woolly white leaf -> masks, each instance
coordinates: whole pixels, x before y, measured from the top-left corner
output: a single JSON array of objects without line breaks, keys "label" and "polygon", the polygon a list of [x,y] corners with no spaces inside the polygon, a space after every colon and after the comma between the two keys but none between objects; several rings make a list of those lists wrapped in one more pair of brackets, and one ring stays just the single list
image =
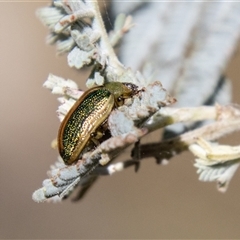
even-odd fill
[{"label": "woolly white leaf", "polygon": [[94,49],[88,52],[80,50],[78,47],[75,47],[68,55],[68,63],[70,67],[74,67],[78,69],[79,69],[85,65],[87,65],[91,63],[93,56],[94,58],[95,51]]},{"label": "woolly white leaf", "polygon": [[65,116],[74,104],[76,101],[73,99],[60,98],[59,100],[60,100],[62,104],[59,106],[57,111],[58,115],[58,116],[61,122],[63,120]]},{"label": "woolly white leaf", "polygon": [[[75,41],[71,38],[69,37],[70,38],[65,39],[67,40],[57,41],[56,48],[57,46],[57,52],[60,54],[64,54],[62,53],[68,52],[76,45]],[[51,43],[47,41],[48,45],[49,44]]]},{"label": "woolly white leaf", "polygon": [[104,77],[102,76],[101,75],[99,72],[95,72],[94,74],[94,78],[88,78],[87,83],[86,81],[86,86],[89,88],[96,86],[94,85],[102,86],[104,83]]},{"label": "woolly white leaf", "polygon": [[49,29],[53,30],[55,25],[64,15],[61,11],[60,9],[53,7],[43,7],[45,8],[38,9],[36,13],[39,18],[43,24],[49,28]]},{"label": "woolly white leaf", "polygon": [[128,133],[134,130],[135,129],[134,124],[134,122],[124,114],[124,112],[119,111],[121,110],[116,110],[111,113],[109,118],[108,121],[109,128],[112,136],[117,136]]},{"label": "woolly white leaf", "polygon": [[43,85],[45,87],[53,91],[52,92],[52,93],[57,94],[65,95],[65,89],[68,88],[74,89],[78,89],[78,87],[76,83],[72,80],[68,79],[69,80],[66,80],[60,77],[56,76],[52,74],[49,74],[48,78]]},{"label": "woolly white leaf", "polygon": [[208,181],[212,182],[213,181],[217,181],[218,184],[217,187],[219,191],[224,192],[226,191],[229,184],[229,183],[234,175],[240,164],[239,162],[234,162],[226,164],[217,164],[209,166],[206,166],[204,161],[200,159],[196,159],[196,163],[193,165],[198,168],[197,172],[199,175],[199,180],[202,181],[206,182]]}]

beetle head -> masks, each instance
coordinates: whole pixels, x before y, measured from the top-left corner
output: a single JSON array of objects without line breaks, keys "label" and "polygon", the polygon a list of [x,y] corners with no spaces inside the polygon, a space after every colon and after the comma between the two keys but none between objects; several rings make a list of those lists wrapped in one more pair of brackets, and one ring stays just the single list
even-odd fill
[{"label": "beetle head", "polygon": [[131,83],[129,83],[123,82],[125,83],[117,82],[111,82],[105,84],[105,88],[107,89],[114,95],[115,103],[116,106],[120,106],[123,105],[124,101],[124,99],[130,98],[135,95],[140,91],[136,85]]}]

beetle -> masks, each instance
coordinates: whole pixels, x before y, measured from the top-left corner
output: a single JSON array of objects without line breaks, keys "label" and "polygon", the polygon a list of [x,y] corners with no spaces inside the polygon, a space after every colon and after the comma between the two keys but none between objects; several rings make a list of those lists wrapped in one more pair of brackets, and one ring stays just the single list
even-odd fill
[{"label": "beetle", "polygon": [[94,87],[86,91],[76,102],[69,111],[63,120],[59,128],[57,142],[58,140],[58,147],[59,153],[66,165],[70,165],[77,161],[86,148],[95,145],[95,146],[99,144],[99,140],[104,134],[105,129],[104,125],[113,108],[123,105],[124,99],[129,98],[138,93],[139,91],[137,86],[131,83],[111,82],[101,86]]}]

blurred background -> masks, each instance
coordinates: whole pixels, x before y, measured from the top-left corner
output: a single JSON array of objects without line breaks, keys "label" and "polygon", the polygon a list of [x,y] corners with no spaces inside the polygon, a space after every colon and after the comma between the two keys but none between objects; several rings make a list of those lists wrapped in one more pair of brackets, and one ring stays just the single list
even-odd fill
[{"label": "blurred background", "polygon": [[[1,134],[0,147],[0,184],[1,188],[0,213],[0,238],[38,238],[47,239],[94,238],[98,239],[117,238],[240,238],[240,229],[238,225],[240,218],[240,201],[239,186],[240,176],[239,171],[231,182],[228,191],[224,194],[217,192],[215,183],[203,183],[198,181],[198,176],[193,166],[194,158],[190,153],[184,153],[172,159],[167,166],[157,165],[153,159],[143,160],[139,172],[135,173],[133,167],[113,176],[102,177],[92,188],[82,201],[75,203],[67,200],[57,204],[47,203],[38,204],[32,201],[32,192],[41,187],[43,179],[47,178],[46,172],[55,161],[58,153],[50,147],[50,143],[56,136],[59,125],[56,110],[58,105],[57,98],[41,86],[50,73],[77,81],[80,87],[84,89],[87,72],[80,73],[68,67],[66,56],[56,56],[55,47],[47,46],[44,40],[48,31],[35,16],[35,10],[48,4],[48,2],[31,1],[33,2],[0,2],[0,24],[1,32],[0,37],[1,55],[0,76],[1,86],[0,103],[1,111],[0,130]],[[226,74],[232,81],[233,87],[233,103],[240,103],[239,87],[240,66],[240,55],[237,49],[227,69]],[[239,132],[223,139],[229,144],[239,143]],[[144,142],[158,140],[159,136],[155,134],[145,137]],[[119,158],[123,160],[129,158],[130,150]]]}]

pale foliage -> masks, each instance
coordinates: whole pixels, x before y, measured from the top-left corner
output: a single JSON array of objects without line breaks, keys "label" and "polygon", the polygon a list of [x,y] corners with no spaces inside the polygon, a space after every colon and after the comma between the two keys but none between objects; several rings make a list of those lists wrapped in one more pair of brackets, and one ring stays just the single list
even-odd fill
[{"label": "pale foliage", "polygon": [[[193,152],[196,147],[196,139],[215,140],[240,128],[239,107],[230,105],[225,107],[217,105],[213,107],[201,106],[214,104],[216,101],[221,104],[229,104],[231,100],[231,87],[230,80],[222,76],[229,60],[233,53],[239,38],[240,28],[240,4],[235,2],[155,2],[147,1],[129,2],[124,4],[113,1],[112,6],[113,12],[123,11],[127,14],[132,14],[133,18],[129,16],[119,15],[112,30],[108,35],[103,24],[97,3],[92,1],[61,1],[54,1],[52,6],[43,8],[38,11],[38,16],[50,31],[47,42],[51,44],[56,44],[58,53],[68,53],[68,63],[70,67],[81,68],[86,65],[93,65],[93,70],[85,84],[90,87],[114,81],[135,83],[141,90],[141,94],[125,102],[124,106],[112,112],[109,118],[108,123],[112,137],[105,141],[94,150],[88,152],[75,164],[71,166],[65,166],[60,158],[49,173],[49,179],[43,180],[43,187],[34,192],[33,199],[38,202],[44,201],[48,199],[59,200],[63,197],[67,196],[78,186],[82,187],[79,197],[95,182],[98,176],[104,174],[113,174],[133,165],[138,166],[141,154],[137,151],[144,151],[144,157],[154,157],[159,162],[164,163],[174,155],[189,148]],[[239,165],[237,158],[230,162],[209,162],[207,156],[204,160],[198,153],[207,152],[209,146],[205,144],[202,149],[194,153],[197,157],[195,166],[200,174],[200,180],[209,181],[218,181],[219,191],[225,191],[229,182]],[[61,104],[58,110],[60,122],[74,103],[82,94],[74,81],[60,78],[50,74],[44,85],[54,93],[62,96],[58,99]],[[142,145],[140,149],[135,148],[133,159],[120,163],[113,163],[105,167],[98,166],[115,158],[124,148],[137,141],[149,132],[167,126],[164,136],[170,135],[174,137],[158,143]],[[163,83],[163,86],[177,98],[176,109],[165,108],[175,101],[162,86],[159,80]],[[119,50],[120,59],[127,67],[120,62],[112,49],[121,42],[124,38]],[[221,155],[227,154],[231,158],[233,148],[229,147]],[[202,121],[199,129],[193,130],[197,121]],[[204,121],[211,119],[211,123]],[[186,129],[192,130],[186,133]]]}]

